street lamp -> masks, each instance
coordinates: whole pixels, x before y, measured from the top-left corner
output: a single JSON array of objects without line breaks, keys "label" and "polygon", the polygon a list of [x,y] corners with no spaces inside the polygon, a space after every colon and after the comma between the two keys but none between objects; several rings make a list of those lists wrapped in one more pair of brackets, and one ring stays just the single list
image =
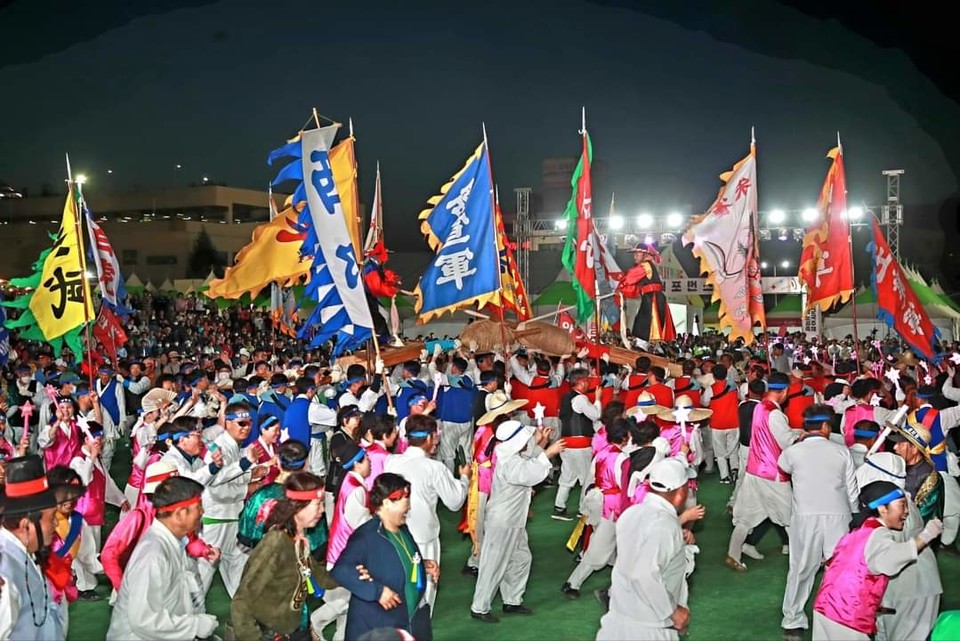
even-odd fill
[{"label": "street lamp", "polygon": [[773,209],[768,215],[768,220],[770,224],[778,225],[784,222],[786,218],[786,214],[784,210],[780,209]]},{"label": "street lamp", "polygon": [[819,217],[819,213],[816,208],[810,208],[803,209],[802,216],[802,220],[808,223],[816,221]]},{"label": "street lamp", "polygon": [[671,212],[667,217],[667,225],[672,229],[678,229],[681,225],[683,221],[683,218],[681,214],[677,212]]},{"label": "street lamp", "polygon": [[78,174],[75,179],[76,184],[81,185],[85,184],[87,181],[87,177],[83,174]]},{"label": "street lamp", "polygon": [[637,216],[637,225],[643,230],[647,230],[652,228],[653,224],[653,218],[651,214],[643,212]]}]

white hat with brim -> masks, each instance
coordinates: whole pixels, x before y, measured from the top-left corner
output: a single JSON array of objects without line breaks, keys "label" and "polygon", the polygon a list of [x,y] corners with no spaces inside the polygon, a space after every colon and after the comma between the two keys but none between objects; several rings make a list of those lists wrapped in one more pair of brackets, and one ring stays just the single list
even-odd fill
[{"label": "white hat with brim", "polygon": [[159,460],[147,466],[144,475],[144,483],[142,491],[145,494],[153,494],[159,484],[168,478],[179,475],[178,468],[172,462],[165,460]]},{"label": "white hat with brim", "polygon": [[709,409],[695,407],[689,396],[682,395],[676,398],[674,408],[666,408],[657,414],[658,418],[665,421],[677,423],[680,422],[677,416],[677,411],[681,409],[688,410],[687,416],[683,419],[685,423],[694,423],[702,421],[712,416],[713,411]]},{"label": "white hat with brim", "polygon": [[486,399],[486,413],[478,419],[477,424],[482,425],[490,424],[495,417],[503,414],[507,415],[526,405],[529,401],[526,399],[516,399],[512,400],[502,391],[490,393]]},{"label": "white hat with brim", "polygon": [[687,484],[688,478],[687,465],[675,458],[667,458],[656,463],[650,466],[647,476],[648,482],[651,489],[658,492],[670,492],[679,488]]},{"label": "white hat with brim", "polygon": [[530,440],[534,433],[533,426],[521,424],[519,421],[511,420],[503,423],[497,427],[495,436],[497,440],[496,451],[499,456],[509,456],[521,452]]}]

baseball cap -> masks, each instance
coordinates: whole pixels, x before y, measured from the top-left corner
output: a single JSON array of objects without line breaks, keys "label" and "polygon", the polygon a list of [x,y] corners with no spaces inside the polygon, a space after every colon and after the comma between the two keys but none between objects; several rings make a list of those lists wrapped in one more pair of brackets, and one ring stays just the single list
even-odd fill
[{"label": "baseball cap", "polygon": [[650,469],[648,478],[650,486],[653,490],[661,492],[669,492],[677,489],[685,485],[688,481],[687,465],[674,458],[667,458],[652,465]]}]

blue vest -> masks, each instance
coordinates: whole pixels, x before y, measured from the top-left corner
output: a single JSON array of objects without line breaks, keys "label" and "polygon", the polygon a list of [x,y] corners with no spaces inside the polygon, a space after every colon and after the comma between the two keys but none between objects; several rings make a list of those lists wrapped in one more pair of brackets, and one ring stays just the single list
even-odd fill
[{"label": "blue vest", "polygon": [[311,436],[311,428],[308,417],[311,401],[305,397],[301,396],[293,401],[285,412],[282,425],[288,430],[288,438],[297,440],[309,447]]},{"label": "blue vest", "polygon": [[417,395],[424,395],[429,399],[432,395],[432,391],[421,381],[417,380],[407,386],[401,387],[398,395],[394,400],[397,413],[397,423],[404,418],[409,415],[409,399]]},{"label": "blue vest", "polygon": [[116,395],[116,389],[117,383],[115,379],[111,379],[102,392],[99,392],[101,408],[107,412],[115,425],[119,426],[121,420],[119,406]]},{"label": "blue vest", "polygon": [[471,382],[468,387],[469,379],[465,379],[463,387],[443,387],[438,396],[437,419],[455,423],[469,423],[473,420],[472,411],[476,391]]}]

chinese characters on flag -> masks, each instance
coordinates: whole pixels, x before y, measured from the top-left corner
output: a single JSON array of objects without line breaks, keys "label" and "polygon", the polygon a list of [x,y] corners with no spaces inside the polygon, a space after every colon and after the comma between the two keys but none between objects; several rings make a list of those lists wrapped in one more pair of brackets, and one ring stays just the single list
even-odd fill
[{"label": "chinese characters on flag", "polygon": [[897,332],[916,354],[929,361],[937,360],[934,345],[938,332],[908,282],[901,267],[892,254],[876,219],[873,219],[873,241],[870,249],[873,257],[873,278],[878,308],[878,318],[884,321]]},{"label": "chinese characters on flag", "polygon": [[103,305],[93,327],[93,334],[97,341],[103,345],[104,349],[109,356],[113,365],[116,366],[118,362],[117,352],[121,346],[127,342],[128,338],[114,313],[105,305]]}]

